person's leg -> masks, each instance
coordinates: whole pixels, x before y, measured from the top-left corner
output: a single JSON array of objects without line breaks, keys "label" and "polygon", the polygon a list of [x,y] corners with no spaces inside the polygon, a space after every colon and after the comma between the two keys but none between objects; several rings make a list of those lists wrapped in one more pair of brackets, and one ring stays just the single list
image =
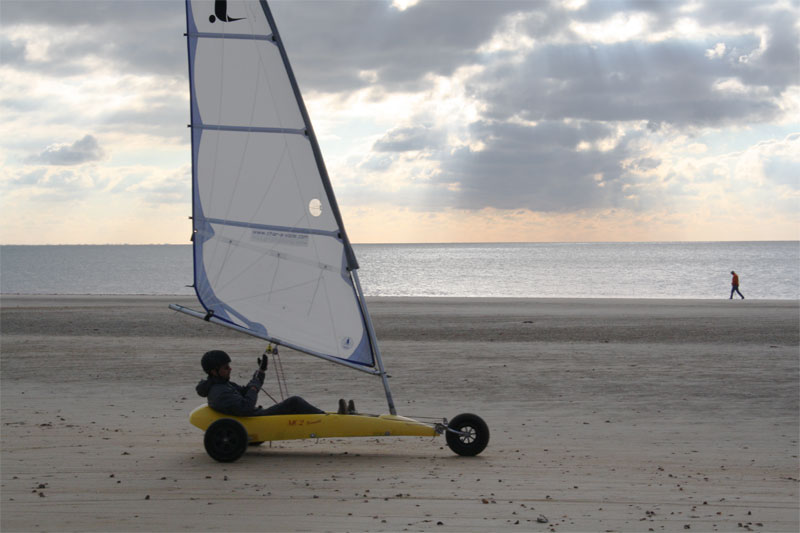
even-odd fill
[{"label": "person's leg", "polygon": [[263,416],[294,414],[324,414],[324,411],[320,410],[309,403],[302,398],[297,396],[292,396],[283,401],[268,408],[264,409]]}]

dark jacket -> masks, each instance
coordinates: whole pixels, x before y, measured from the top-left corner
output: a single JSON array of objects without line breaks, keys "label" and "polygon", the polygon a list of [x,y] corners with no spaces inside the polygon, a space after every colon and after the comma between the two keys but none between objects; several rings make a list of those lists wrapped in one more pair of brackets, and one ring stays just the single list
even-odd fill
[{"label": "dark jacket", "polygon": [[245,387],[216,376],[210,376],[206,379],[200,381],[196,387],[197,393],[202,397],[208,397],[208,404],[211,408],[224,414],[236,416],[256,416],[267,414],[264,409],[256,406],[258,393],[263,383],[264,374],[256,371],[249,383]]}]

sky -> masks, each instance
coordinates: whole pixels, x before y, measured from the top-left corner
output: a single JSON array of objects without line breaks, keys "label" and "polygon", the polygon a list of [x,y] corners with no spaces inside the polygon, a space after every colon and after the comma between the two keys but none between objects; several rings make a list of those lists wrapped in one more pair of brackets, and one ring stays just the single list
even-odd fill
[{"label": "sky", "polygon": [[[800,1],[610,0],[521,1],[285,0],[270,3],[316,131],[349,236],[353,242],[522,242],[800,240]],[[1,1],[0,10],[0,244],[188,243],[191,231],[189,104],[184,6],[182,1]]]}]

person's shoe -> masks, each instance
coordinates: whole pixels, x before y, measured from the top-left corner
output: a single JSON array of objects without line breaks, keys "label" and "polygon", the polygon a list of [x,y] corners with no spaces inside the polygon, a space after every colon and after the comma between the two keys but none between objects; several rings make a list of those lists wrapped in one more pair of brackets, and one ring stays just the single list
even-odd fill
[{"label": "person's shoe", "polygon": [[347,414],[347,406],[344,399],[339,399],[338,406],[338,410],[337,414],[338,414],[342,415]]},{"label": "person's shoe", "polygon": [[355,407],[354,402],[351,398],[348,403],[347,408],[347,414],[357,414],[356,408]]}]

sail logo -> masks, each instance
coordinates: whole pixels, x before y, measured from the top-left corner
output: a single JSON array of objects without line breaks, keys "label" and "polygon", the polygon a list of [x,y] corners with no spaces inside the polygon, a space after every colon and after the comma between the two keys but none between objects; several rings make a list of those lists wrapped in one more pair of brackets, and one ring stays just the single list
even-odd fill
[{"label": "sail logo", "polygon": [[352,348],[353,342],[352,338],[350,337],[344,337],[342,340],[341,345],[343,349],[348,350]]},{"label": "sail logo", "polygon": [[227,11],[227,0],[215,0],[214,15],[209,15],[209,21],[213,24],[216,20],[220,20],[224,22],[231,22],[244,19],[242,18],[232,18],[228,16]]}]

